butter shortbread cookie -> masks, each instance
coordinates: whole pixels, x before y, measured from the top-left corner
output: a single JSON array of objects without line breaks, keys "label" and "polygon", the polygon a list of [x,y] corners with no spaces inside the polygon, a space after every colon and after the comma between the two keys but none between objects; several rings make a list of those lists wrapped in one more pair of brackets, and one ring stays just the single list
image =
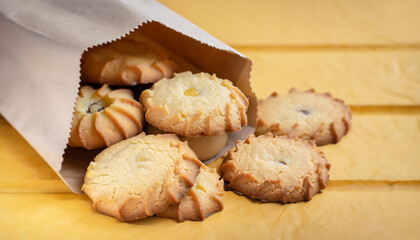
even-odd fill
[{"label": "butter shortbread cookie", "polygon": [[155,82],[165,77],[172,77],[173,73],[177,71],[178,67],[173,61],[168,58],[166,54],[152,47],[145,43],[126,39],[122,39],[117,41],[90,49],[82,55],[81,66],[81,78],[83,82],[116,85],[125,86],[150,83]]},{"label": "butter shortbread cookie", "polygon": [[218,78],[214,75],[210,75],[206,73],[193,74],[189,71],[184,73],[176,74],[174,78],[170,79],[163,79],[154,84],[152,88],[144,91],[141,95],[140,101],[146,109],[146,121],[162,131],[174,133],[181,136],[186,136],[190,137],[203,135],[208,136],[218,135],[227,132],[233,132],[238,131],[247,124],[247,117],[246,113],[248,106],[248,100],[240,90],[229,81]]},{"label": "butter shortbread cookie", "polygon": [[85,86],[81,88],[75,105],[71,131],[69,141],[69,146],[74,147],[83,147],[87,149],[99,148],[109,146],[120,141],[134,136],[142,131],[144,124],[144,109],[140,103],[133,99],[133,93],[128,89],[111,90],[106,84],[96,90],[89,86]]},{"label": "butter shortbread cookie", "polygon": [[314,140],[318,146],[339,142],[342,138],[349,130],[351,126],[351,112],[349,107],[345,105],[343,101],[338,99],[334,99],[329,93],[320,94],[316,93],[312,90],[301,92],[292,88],[287,95],[280,95],[273,93],[268,99],[258,102],[258,123],[255,135],[261,135],[271,131],[275,135],[289,135],[310,140]]},{"label": "butter shortbread cookie", "polygon": [[114,217],[122,221],[129,221],[147,217],[165,211],[169,205],[179,203],[193,185],[200,169],[201,163],[185,142],[180,142],[176,135],[171,134],[159,135],[147,135],[143,133],[137,136],[118,143],[102,151],[90,164],[86,173],[82,190],[92,199],[94,207],[100,212]]},{"label": "butter shortbread cookie", "polygon": [[313,142],[287,136],[273,136],[271,132],[257,137],[250,135],[246,140],[237,142],[236,149],[229,152],[221,168],[224,180],[228,182],[228,186],[252,198],[260,200],[264,202],[273,202],[288,203],[309,200],[328,184],[330,164],[323,153],[318,150]]}]

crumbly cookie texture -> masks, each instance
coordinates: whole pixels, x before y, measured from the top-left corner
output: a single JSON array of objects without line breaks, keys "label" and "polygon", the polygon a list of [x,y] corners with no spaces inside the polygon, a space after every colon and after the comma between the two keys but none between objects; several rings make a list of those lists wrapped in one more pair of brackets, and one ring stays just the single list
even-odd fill
[{"label": "crumbly cookie texture", "polygon": [[144,124],[144,109],[140,103],[133,99],[133,93],[128,89],[111,90],[107,84],[96,90],[89,86],[85,86],[81,88],[75,105],[71,131],[68,145],[72,147],[83,147],[87,149],[94,149],[109,146],[120,141],[136,135],[142,131]]},{"label": "crumbly cookie texture", "polygon": [[169,205],[179,203],[193,185],[198,174],[201,164],[187,144],[182,142],[174,134],[156,135],[147,135],[143,133],[137,136],[118,143],[102,151],[90,164],[86,173],[82,190],[92,199],[94,207],[100,212],[114,217],[122,221],[129,221],[144,218],[165,211]]},{"label": "crumbly cookie texture", "polygon": [[246,140],[237,142],[236,149],[229,152],[221,168],[224,180],[229,183],[228,185],[237,191],[255,199],[258,199],[264,202],[272,202],[289,203],[310,200],[314,195],[327,186],[329,179],[329,174],[330,164],[323,153],[317,149],[315,144],[311,141],[285,136],[275,136],[271,133],[257,137],[250,135]]},{"label": "crumbly cookie texture", "polygon": [[101,46],[95,47],[89,50],[82,55],[81,66],[81,80],[88,83],[94,83],[126,86],[133,85],[151,83],[155,82],[165,77],[172,77],[173,73],[177,71],[178,67],[175,63],[168,58],[166,54],[155,49],[145,43],[124,39]]},{"label": "crumbly cookie texture", "polygon": [[248,106],[248,100],[242,92],[229,81],[218,78],[214,75],[210,75],[206,73],[191,74],[191,72],[177,73],[173,79],[163,79],[154,84],[152,88],[142,92],[140,101],[146,109],[146,121],[161,130],[183,136],[191,137],[203,135],[208,136],[218,135],[227,132],[234,132],[239,130],[247,124],[247,117],[246,113]]},{"label": "crumbly cookie texture", "polygon": [[314,140],[318,146],[339,142],[347,133],[351,127],[351,110],[342,100],[333,98],[330,93],[318,94],[313,90],[301,92],[292,88],[287,95],[279,95],[275,92],[267,99],[258,102],[258,124],[255,132],[256,136],[271,132],[275,135],[288,135],[310,140]]},{"label": "crumbly cookie texture", "polygon": [[190,220],[195,221],[201,221],[215,213],[223,209],[223,198],[225,193],[223,181],[217,173],[217,169],[208,167],[203,164],[197,177],[194,186],[189,191],[187,195],[183,197],[180,203],[169,206],[167,210],[156,215],[163,217],[167,217],[182,221]]}]

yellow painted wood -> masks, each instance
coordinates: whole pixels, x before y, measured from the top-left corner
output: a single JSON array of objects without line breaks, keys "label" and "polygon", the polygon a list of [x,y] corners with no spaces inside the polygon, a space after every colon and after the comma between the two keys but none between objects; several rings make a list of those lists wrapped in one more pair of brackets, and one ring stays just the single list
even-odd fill
[{"label": "yellow painted wood", "polygon": [[285,93],[292,87],[302,90],[313,88],[321,92],[330,92],[336,97],[342,98],[347,103],[353,105],[420,105],[420,48],[348,48],[311,48],[307,48],[239,48],[237,49],[252,59],[253,63],[251,77],[253,89],[259,98],[265,98],[274,91]]},{"label": "yellow painted wood", "polygon": [[0,193],[9,193],[54,192],[70,192],[69,188],[64,183],[42,158],[10,124],[0,115]]},{"label": "yellow painted wood", "polygon": [[[278,1],[274,0],[252,1],[231,0],[226,1],[160,0],[165,4],[218,38],[235,47],[253,60],[252,85],[258,97],[265,97],[273,91],[285,94],[293,85],[299,89],[315,88],[319,91],[327,91],[353,105],[353,130],[338,144],[321,147],[332,163],[330,184],[324,192],[309,202],[294,204],[264,204],[227,192],[225,199],[225,209],[202,222],[178,223],[172,220],[154,217],[129,223],[123,223],[97,212],[87,196],[68,193],[68,188],[34,150],[4,119],[0,118],[0,239],[228,239],[420,239],[418,199],[420,195],[420,29],[416,23],[420,21],[420,2],[413,0],[394,0],[384,1],[364,0]],[[210,165],[218,167],[219,161]]]},{"label": "yellow painted wood", "polygon": [[415,0],[389,0],[385,1],[367,0],[322,0],[318,1],[304,0],[300,1],[284,0],[262,0],[258,1],[246,0],[214,0],[210,1],[196,0],[159,0],[164,4],[223,41],[235,46],[274,45],[285,45],[289,46],[302,45],[383,45],[420,44],[420,29],[416,23],[420,23],[420,2]]},{"label": "yellow painted wood", "polygon": [[0,180],[26,180],[30,179],[45,180],[58,180],[60,179],[52,169],[48,165],[12,126],[0,115]]},{"label": "yellow painted wood", "polygon": [[417,202],[420,197],[420,191],[398,190],[369,192],[363,191],[326,191],[316,196],[309,202],[283,205],[274,203],[261,204],[228,191],[225,198],[225,209],[221,212],[213,215],[203,222],[190,222],[178,223],[173,220],[155,217],[128,223],[124,223],[110,217],[98,213],[93,208],[91,202],[85,195],[65,194],[0,194],[0,239],[7,239],[45,239],[180,239],[331,239],[420,239],[420,229],[417,222],[420,217],[420,209]]},{"label": "yellow painted wood", "polygon": [[366,113],[354,111],[352,122],[353,126],[348,135],[344,137],[340,143],[333,145],[327,145],[320,148],[326,155],[332,164],[330,172],[332,181],[337,180],[364,180],[387,181],[397,181],[420,180],[420,109],[416,108],[413,112],[407,112],[402,114],[382,113],[376,113],[371,111]]}]

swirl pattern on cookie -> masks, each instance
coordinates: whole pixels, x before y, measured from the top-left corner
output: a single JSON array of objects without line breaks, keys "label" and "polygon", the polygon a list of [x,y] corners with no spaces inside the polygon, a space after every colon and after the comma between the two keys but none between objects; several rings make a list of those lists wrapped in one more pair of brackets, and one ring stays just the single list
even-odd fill
[{"label": "swirl pattern on cookie", "polygon": [[317,94],[312,90],[300,92],[292,88],[287,95],[279,95],[275,93],[265,100],[259,101],[258,106],[258,123],[255,135],[261,135],[271,131],[275,136],[288,135],[310,140],[314,140],[318,146],[339,142],[347,133],[351,127],[351,112],[349,107],[345,105],[343,101],[338,99],[334,99],[329,93],[321,94]]},{"label": "swirl pattern on cookie", "polygon": [[186,136],[190,137],[203,135],[208,136],[218,135],[227,132],[234,132],[239,130],[247,124],[247,117],[246,113],[248,106],[248,100],[242,92],[229,81],[218,78],[214,75],[210,75],[206,73],[193,74],[190,72],[175,74],[174,79],[163,79],[153,85],[151,89],[146,90],[141,94],[140,101],[146,109],[146,121],[163,131],[174,133],[181,136]]},{"label": "swirl pattern on cookie", "polygon": [[288,203],[309,200],[328,185],[330,164],[323,153],[318,150],[313,142],[301,139],[284,136],[273,136],[271,132],[257,137],[250,135],[246,140],[237,142],[236,149],[229,152],[221,168],[224,180],[229,183],[228,185],[237,191],[250,197],[265,202],[273,202]]},{"label": "swirl pattern on cookie", "polygon": [[105,45],[92,48],[83,54],[81,62],[81,78],[83,82],[104,84],[105,83],[112,85],[127,86],[140,84],[153,83],[165,77],[172,77],[173,73],[177,71],[178,67],[173,61],[168,58],[166,54],[155,49],[144,43],[126,39],[122,39]]},{"label": "swirl pattern on cookie", "polygon": [[128,89],[111,90],[106,84],[96,90],[89,86],[85,86],[81,88],[75,105],[71,131],[68,146],[75,147],[83,147],[87,149],[94,149],[109,146],[120,141],[136,135],[142,131],[144,124],[144,109],[140,103],[133,99],[133,93]]},{"label": "swirl pattern on cookie", "polygon": [[200,169],[201,163],[193,152],[189,149],[187,144],[182,142],[174,134],[156,135],[147,135],[143,133],[137,136],[118,143],[102,151],[90,164],[86,173],[82,190],[92,199],[94,207],[100,212],[114,217],[122,221],[129,221],[144,218],[165,211],[169,205],[179,203],[193,185]]},{"label": "swirl pattern on cookie", "polygon": [[162,213],[156,214],[159,216],[172,218],[181,221],[191,220],[194,221],[202,221],[216,212],[221,211],[223,208],[224,186],[223,181],[217,173],[217,169],[208,167],[203,164],[200,169],[194,185],[184,197],[179,204],[169,206],[167,210]]}]

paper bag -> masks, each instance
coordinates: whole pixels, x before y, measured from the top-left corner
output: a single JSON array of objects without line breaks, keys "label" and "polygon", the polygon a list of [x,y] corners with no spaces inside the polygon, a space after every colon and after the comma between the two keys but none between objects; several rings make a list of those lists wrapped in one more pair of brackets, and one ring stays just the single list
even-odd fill
[{"label": "paper bag", "polygon": [[58,0],[14,1],[0,0],[0,28],[2,37],[0,39],[0,112],[46,161],[74,192],[79,193],[87,166],[101,149],[88,151],[80,148],[71,148],[67,146],[74,105],[80,83],[80,60],[82,53],[91,47],[138,34],[145,36],[164,48],[178,58],[189,63],[200,71],[214,73],[219,77],[230,80],[243,91],[250,101],[248,112],[248,125],[238,132],[229,134],[228,144],[210,161],[222,156],[233,147],[236,139],[244,139],[254,131],[256,123],[256,98],[250,86],[251,61],[241,54],[159,3],[151,0],[92,1],[78,0],[74,1]]}]

